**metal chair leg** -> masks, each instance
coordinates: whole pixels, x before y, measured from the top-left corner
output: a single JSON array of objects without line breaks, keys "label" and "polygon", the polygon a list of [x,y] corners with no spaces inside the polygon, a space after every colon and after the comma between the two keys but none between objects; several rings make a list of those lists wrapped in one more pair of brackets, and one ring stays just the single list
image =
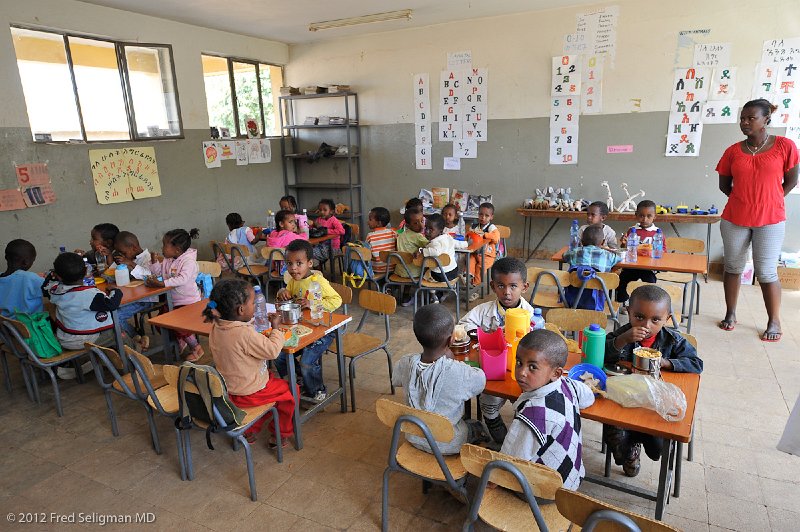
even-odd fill
[{"label": "metal chair leg", "polygon": [[692,460],[693,462],[694,450],[694,424],[692,427],[691,435],[691,439],[688,445],[687,456],[687,460],[691,462]]},{"label": "metal chair leg", "polygon": [[148,423],[151,435],[151,441],[155,452],[158,455],[162,454],[160,447],[160,443],[154,419],[152,410],[146,406],[145,408],[147,413]]},{"label": "metal chair leg", "polygon": [[275,432],[276,440],[276,446],[277,462],[282,463],[283,459],[282,440],[282,436],[280,431],[279,420],[279,414],[275,406],[271,408],[273,424]]},{"label": "metal chair leg", "polygon": [[107,410],[109,418],[111,423],[112,431],[113,436],[118,437],[119,435],[118,426],[112,399],[111,394],[107,389],[104,394],[107,405]]},{"label": "metal chair leg", "polygon": [[179,464],[181,479],[183,481],[187,480],[187,475],[186,470],[184,448],[183,450],[181,430],[176,427],[174,427],[175,434],[178,453]]},{"label": "metal chair leg", "polygon": [[53,388],[56,405],[57,413],[59,417],[63,417],[63,407],[61,402],[60,391],[58,384],[57,379],[54,373],[50,368],[46,368],[49,377],[50,377]]},{"label": "metal chair leg", "polygon": [[611,473],[611,462],[612,454],[610,448],[607,446],[605,458],[605,462],[604,475],[605,477],[609,477]]},{"label": "metal chair leg", "polygon": [[389,510],[389,477],[391,470],[388,466],[384,472],[383,476],[382,491],[382,524],[381,526],[382,532],[388,532],[389,528],[388,526]]},{"label": "metal chair leg", "polygon": [[193,462],[191,448],[190,430],[183,430],[183,439],[184,453],[186,464],[187,477],[190,481],[194,479],[194,475]]},{"label": "metal chair leg", "polygon": [[1,352],[0,355],[4,373],[5,387],[10,394],[12,391],[12,385],[7,358],[5,352]]},{"label": "metal chair leg", "polygon": [[383,348],[387,356],[388,368],[391,393],[393,396],[395,393],[395,388],[393,383],[393,379],[392,370],[393,372],[391,355],[387,348]]},{"label": "metal chair leg", "polygon": [[257,499],[257,493],[256,484],[254,476],[254,469],[250,445],[241,434],[237,439],[241,442],[244,448],[247,466],[251,500],[255,502]]},{"label": "metal chair leg", "polygon": [[354,412],[356,411],[356,399],[354,383],[355,377],[355,359],[351,359],[348,366],[348,373],[350,389],[351,397],[351,411]]}]

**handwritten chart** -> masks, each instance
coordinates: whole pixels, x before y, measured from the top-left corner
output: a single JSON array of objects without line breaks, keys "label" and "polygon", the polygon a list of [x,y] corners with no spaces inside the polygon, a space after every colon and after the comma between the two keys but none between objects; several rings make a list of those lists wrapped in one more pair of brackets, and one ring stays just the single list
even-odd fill
[{"label": "handwritten chart", "polygon": [[160,182],[154,148],[150,147],[136,148],[122,148],[89,150],[90,165],[98,203],[103,204],[116,203],[151,197],[161,196]]}]

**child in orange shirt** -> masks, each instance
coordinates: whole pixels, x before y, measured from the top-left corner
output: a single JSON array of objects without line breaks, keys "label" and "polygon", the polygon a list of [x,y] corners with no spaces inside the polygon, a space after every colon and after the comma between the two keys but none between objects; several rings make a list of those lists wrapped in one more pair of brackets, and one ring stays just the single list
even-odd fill
[{"label": "child in orange shirt", "polygon": [[[500,234],[498,229],[492,222],[494,214],[494,207],[492,203],[486,202],[480,205],[478,212],[478,222],[472,225],[470,231],[482,236],[485,244],[483,255],[484,259],[481,265],[481,253],[474,253],[470,255],[469,267],[472,277],[472,282],[473,286],[481,285],[483,272],[492,266],[498,253],[498,248],[500,240]],[[470,301],[475,301],[479,296],[479,292],[473,292],[470,296]]]}]

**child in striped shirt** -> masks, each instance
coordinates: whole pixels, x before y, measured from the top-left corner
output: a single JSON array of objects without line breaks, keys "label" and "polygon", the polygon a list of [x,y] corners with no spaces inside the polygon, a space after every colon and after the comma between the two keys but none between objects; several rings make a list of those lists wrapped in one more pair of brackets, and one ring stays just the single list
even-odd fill
[{"label": "child in striped shirt", "polygon": [[390,213],[385,207],[375,207],[369,212],[368,223],[370,230],[366,237],[366,242],[369,246],[371,250],[373,271],[376,278],[383,277],[386,273],[388,265],[380,260],[380,251],[397,251],[397,235],[391,228],[387,227],[390,222]]}]

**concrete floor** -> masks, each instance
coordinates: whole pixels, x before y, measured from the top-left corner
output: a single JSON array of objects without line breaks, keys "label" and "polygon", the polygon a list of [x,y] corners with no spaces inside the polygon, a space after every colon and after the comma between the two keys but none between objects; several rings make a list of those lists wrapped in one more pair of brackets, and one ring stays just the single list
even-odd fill
[{"label": "concrete floor", "polygon": [[[277,463],[263,436],[254,446],[259,501],[250,502],[243,452],[234,452],[222,437],[214,437],[216,451],[207,450],[201,431],[192,432],[196,480],[180,481],[174,436],[168,419],[157,419],[163,454],[157,456],[152,449],[142,406],[115,396],[121,436],[112,437],[103,397],[92,375],[86,384],[62,381],[65,417],[57,418],[49,385],[42,385],[43,401],[41,407],[28,401],[16,361],[11,361],[14,390],[10,396],[4,390],[0,416],[0,509],[2,514],[33,512],[47,523],[4,526],[5,530],[52,530],[51,514],[97,513],[95,525],[102,515],[153,512],[156,520],[147,529],[234,530],[377,530],[380,525],[381,480],[389,445],[389,432],[374,415],[375,400],[390,393],[385,359],[379,355],[359,361],[357,412],[342,414],[333,406],[304,425],[305,449],[286,448],[282,465]],[[695,462],[684,462],[681,497],[669,503],[664,521],[684,530],[797,531],[800,520],[800,458],[776,451],[775,446],[800,390],[800,292],[783,291],[784,340],[770,345],[758,339],[767,319],[758,287],[743,287],[736,330],[725,334],[715,326],[725,310],[721,282],[713,280],[702,286],[701,315],[696,317],[694,328],[705,364],[697,412]],[[443,490],[435,489],[423,496],[419,482],[398,474],[391,478],[391,528],[397,530],[459,530],[467,509]],[[418,348],[411,329],[411,308],[399,308],[393,322],[391,349],[395,359]],[[652,516],[654,503],[584,482],[580,490],[611,503]],[[586,422],[584,434],[586,470],[601,474],[600,424]],[[657,465],[643,457],[641,474],[629,482],[656,489]],[[325,376],[331,387],[335,381],[334,356],[325,361]],[[382,323],[373,317],[371,330],[381,335]],[[106,525],[106,529],[128,528],[132,525]],[[613,477],[622,479],[620,467],[614,467]],[[507,404],[504,411],[508,421],[511,410]]]}]

